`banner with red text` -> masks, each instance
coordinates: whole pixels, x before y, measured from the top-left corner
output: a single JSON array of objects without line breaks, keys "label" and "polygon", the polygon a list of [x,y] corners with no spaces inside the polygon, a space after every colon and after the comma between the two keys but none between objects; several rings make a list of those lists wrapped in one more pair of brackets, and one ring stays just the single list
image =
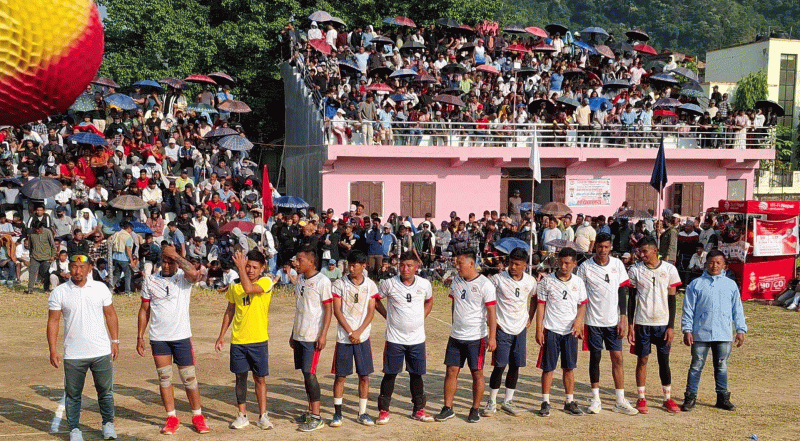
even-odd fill
[{"label": "banner with red text", "polygon": [[793,217],[788,219],[771,221],[756,219],[753,220],[754,224],[754,255],[759,257],[766,256],[795,255],[800,251],[798,248],[798,217]]},{"label": "banner with red text", "polygon": [[585,207],[606,206],[610,205],[611,178],[599,178],[597,179],[568,179],[567,186],[566,204],[570,207]]}]

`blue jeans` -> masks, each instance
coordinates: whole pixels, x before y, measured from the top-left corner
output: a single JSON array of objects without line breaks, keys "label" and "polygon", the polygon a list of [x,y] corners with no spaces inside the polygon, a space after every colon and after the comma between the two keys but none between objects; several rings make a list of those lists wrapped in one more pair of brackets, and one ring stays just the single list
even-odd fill
[{"label": "blue jeans", "polygon": [[728,381],[727,362],[731,352],[732,342],[728,341],[724,342],[699,342],[695,341],[691,348],[692,358],[687,380],[686,392],[696,394],[699,386],[701,376],[709,350],[712,352],[712,360],[714,368],[715,388],[717,393],[723,393],[728,391],[727,386]]},{"label": "blue jeans", "polygon": [[114,421],[113,372],[111,355],[101,356],[101,357],[85,359],[64,359],[65,381],[65,407],[69,430],[79,428],[82,396],[87,371],[91,370],[98,397],[98,401],[103,424]]},{"label": "blue jeans", "polygon": [[112,292],[120,278],[120,273],[124,274],[124,279],[125,293],[130,293],[132,290],[132,269],[129,261],[122,261],[114,259],[113,262],[113,269]]},{"label": "blue jeans", "polygon": [[268,260],[268,270],[270,274],[274,275],[276,274],[278,269],[276,265],[277,261],[277,253],[274,253]]},{"label": "blue jeans", "polygon": [[0,280],[14,281],[17,278],[16,273],[16,264],[12,261],[8,259],[6,266],[2,267],[2,271],[0,271]]}]

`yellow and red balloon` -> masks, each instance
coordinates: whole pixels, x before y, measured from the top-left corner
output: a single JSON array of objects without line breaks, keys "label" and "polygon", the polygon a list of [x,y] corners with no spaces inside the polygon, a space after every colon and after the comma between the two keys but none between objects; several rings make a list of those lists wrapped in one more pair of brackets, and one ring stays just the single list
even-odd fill
[{"label": "yellow and red balloon", "polygon": [[93,0],[0,0],[0,124],[16,125],[41,119],[49,115],[64,113],[73,103],[95,76],[102,60],[104,45],[103,27],[97,8]]}]

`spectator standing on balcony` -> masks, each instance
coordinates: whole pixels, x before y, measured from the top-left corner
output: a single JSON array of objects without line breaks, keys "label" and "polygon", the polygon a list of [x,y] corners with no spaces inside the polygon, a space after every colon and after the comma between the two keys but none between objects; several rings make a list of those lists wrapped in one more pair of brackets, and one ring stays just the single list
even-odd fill
[{"label": "spectator standing on balcony", "polygon": [[732,108],[728,100],[728,94],[723,94],[721,99],[718,103],[718,108],[717,116],[719,120],[725,120],[729,117],[727,116],[732,112]]},{"label": "spectator standing on balcony", "polygon": [[380,122],[379,137],[382,145],[393,145],[394,143],[392,124],[393,118],[395,114],[391,104],[387,102],[382,109],[378,109],[377,115]]},{"label": "spectator standing on balcony", "polygon": [[583,98],[580,106],[576,110],[575,116],[578,124],[579,138],[579,147],[589,146],[590,139],[589,132],[591,129],[590,121],[591,115],[591,109],[589,105],[589,101],[587,98]]},{"label": "spectator standing on balcony", "polygon": [[371,93],[366,96],[366,100],[358,104],[358,118],[361,125],[361,129],[363,137],[363,143],[367,145],[373,145],[375,133],[374,134],[373,122],[377,121],[378,117],[378,110],[376,105],[374,102],[374,97]]}]

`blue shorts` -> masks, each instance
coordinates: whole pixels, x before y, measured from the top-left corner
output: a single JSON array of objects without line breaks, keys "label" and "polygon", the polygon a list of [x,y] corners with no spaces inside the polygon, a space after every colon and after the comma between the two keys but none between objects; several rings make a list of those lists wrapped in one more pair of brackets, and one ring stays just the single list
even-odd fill
[{"label": "blue shorts", "polygon": [[470,370],[475,371],[483,369],[484,363],[487,339],[485,337],[477,340],[467,341],[457,339],[450,337],[447,345],[444,364],[449,367],[457,367],[462,368],[467,360]]},{"label": "blue shorts", "polygon": [[173,358],[173,362],[179,366],[186,367],[195,365],[193,346],[190,338],[174,341],[150,341],[153,356],[171,355]]},{"label": "blue shorts", "polygon": [[411,345],[406,345],[395,343],[387,342],[385,344],[383,358],[383,373],[395,375],[401,373],[403,369],[404,360],[406,369],[410,374],[422,375],[426,375],[426,347],[424,342],[419,344]]},{"label": "blue shorts", "polygon": [[566,370],[575,369],[577,364],[578,348],[578,339],[571,333],[564,335],[549,331],[545,329],[545,342],[543,346],[542,371],[547,372],[555,370],[560,355],[561,359],[561,369]]},{"label": "blue shorts", "polygon": [[589,350],[595,352],[602,351],[604,347],[609,351],[622,351],[622,337],[617,335],[617,326],[605,327],[586,326],[588,332],[586,337]]},{"label": "blue shorts", "polygon": [[353,374],[353,365],[355,362],[356,372],[359,376],[366,376],[372,374],[374,370],[370,339],[358,344],[354,344],[336,343],[334,355],[334,359],[331,373],[338,377],[345,377]]},{"label": "blue shorts", "polygon": [[269,375],[268,354],[268,341],[259,343],[243,344],[230,344],[230,371],[233,373],[244,373],[252,371],[254,376],[265,377]]},{"label": "blue shorts", "polygon": [[526,356],[527,328],[517,335],[507,334],[498,327],[496,334],[496,339],[497,345],[495,350],[492,354],[492,366],[504,367],[510,364],[516,367],[526,367]]},{"label": "blue shorts", "polygon": [[294,341],[294,361],[295,369],[300,369],[303,373],[312,374],[316,374],[317,367],[320,355],[320,351],[316,351],[316,342],[312,342]]},{"label": "blue shorts", "polygon": [[634,353],[639,357],[643,357],[648,356],[651,352],[651,344],[656,346],[658,353],[665,354],[669,354],[672,347],[665,342],[665,337],[667,326],[658,326],[636,325],[635,330],[635,340]]}]

